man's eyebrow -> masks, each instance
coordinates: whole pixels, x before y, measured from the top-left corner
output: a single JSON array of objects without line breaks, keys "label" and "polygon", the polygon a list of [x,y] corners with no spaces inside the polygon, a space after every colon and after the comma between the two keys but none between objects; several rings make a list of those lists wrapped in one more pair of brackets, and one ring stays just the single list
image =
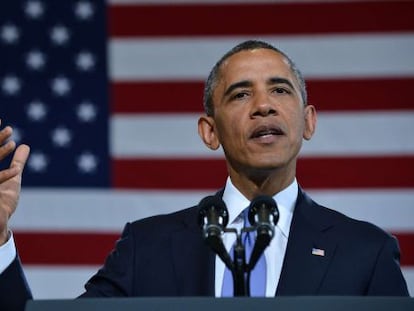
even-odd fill
[{"label": "man's eyebrow", "polygon": [[232,91],[238,88],[241,88],[250,87],[254,84],[252,82],[247,80],[243,80],[232,84],[227,88],[224,94],[224,96],[228,96]]},{"label": "man's eyebrow", "polygon": [[[243,88],[250,87],[254,86],[252,82],[248,80],[244,80],[232,84],[227,88],[224,94],[224,96],[228,96],[232,91],[238,88]],[[289,80],[285,78],[279,77],[271,77],[270,79],[269,77],[267,84],[271,85],[278,84],[285,84],[294,89],[294,87],[293,83]]]},{"label": "man's eyebrow", "polygon": [[268,79],[268,83],[269,85],[278,84],[286,84],[292,88],[293,89],[295,89],[293,83],[289,80],[285,78],[277,77],[273,77]]}]

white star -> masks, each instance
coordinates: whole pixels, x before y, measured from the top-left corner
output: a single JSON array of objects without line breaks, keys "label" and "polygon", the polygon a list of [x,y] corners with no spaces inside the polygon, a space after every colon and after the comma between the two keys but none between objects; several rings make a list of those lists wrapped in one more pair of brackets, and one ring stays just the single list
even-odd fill
[{"label": "white star", "polygon": [[25,13],[28,17],[33,19],[37,19],[43,15],[44,13],[44,4],[40,1],[28,1],[25,6],[24,9]]},{"label": "white star", "polygon": [[21,81],[18,77],[13,75],[10,75],[3,78],[2,85],[3,92],[7,95],[15,95],[19,93],[21,89]]},{"label": "white star", "polygon": [[55,129],[54,129],[51,134],[53,143],[57,146],[60,147],[67,147],[70,143],[72,139],[72,135],[69,129],[68,129],[64,127],[59,127]]},{"label": "white star", "polygon": [[80,52],[76,57],[75,62],[78,69],[84,71],[88,71],[92,69],[95,65],[95,58],[90,52],[84,51],[85,52]]},{"label": "white star", "polygon": [[97,158],[92,154],[89,152],[84,152],[78,157],[77,162],[78,167],[81,172],[86,173],[91,173],[95,171],[96,171],[97,166],[98,162]]},{"label": "white star", "polygon": [[69,35],[70,37],[69,31],[66,27],[61,25],[57,25],[52,28],[50,32],[51,41],[57,45],[64,45],[69,39]]},{"label": "white star", "polygon": [[11,24],[7,24],[3,26],[2,25],[0,36],[3,42],[7,44],[13,44],[18,42],[20,36],[20,32],[18,28],[15,25]]},{"label": "white star", "polygon": [[34,70],[39,70],[43,68],[45,66],[46,60],[45,54],[37,50],[33,50],[29,52],[26,57],[26,63],[28,67]]},{"label": "white star", "polygon": [[46,107],[44,103],[39,101],[34,101],[30,103],[29,104],[27,110],[27,114],[30,120],[35,121],[40,121],[44,119],[46,117],[47,111]]},{"label": "white star", "polygon": [[35,172],[44,172],[46,169],[48,164],[48,160],[45,154],[38,152],[34,151],[36,152],[32,152],[28,160],[28,162],[27,164],[30,169]]},{"label": "white star", "polygon": [[75,6],[75,14],[78,18],[79,19],[83,20],[87,20],[91,18],[94,13],[94,9],[92,4],[90,2],[86,1],[79,1]]},{"label": "white star", "polygon": [[71,88],[71,84],[69,79],[64,76],[58,76],[52,80],[51,85],[52,90],[56,95],[60,96],[64,96],[68,94],[70,92]]},{"label": "white star", "polygon": [[22,134],[19,128],[18,128],[14,126],[13,127],[13,131],[11,136],[11,140],[15,141],[17,145],[18,144],[21,142],[22,138]]},{"label": "white star", "polygon": [[79,120],[83,122],[89,122],[93,121],[96,117],[97,113],[97,110],[95,105],[88,101],[83,101],[77,108],[77,115]]}]

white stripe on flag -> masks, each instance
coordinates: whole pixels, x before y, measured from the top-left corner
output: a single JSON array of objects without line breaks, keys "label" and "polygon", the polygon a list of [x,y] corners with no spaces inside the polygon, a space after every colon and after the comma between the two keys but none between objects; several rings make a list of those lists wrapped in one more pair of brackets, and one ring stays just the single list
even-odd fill
[{"label": "white stripe on flag", "polygon": [[[412,136],[414,132],[414,111],[382,112],[377,112],[368,113],[360,112],[353,113],[349,112],[333,113],[323,112],[319,113],[318,122],[315,136],[310,141],[305,143],[301,155],[306,156],[315,156],[322,155],[326,156],[379,155],[406,155],[414,154],[414,146]],[[222,152],[212,152],[203,144],[197,133],[197,121],[199,114],[119,114],[112,117],[110,126],[111,130],[110,145],[111,153],[115,158],[134,157],[180,158],[197,157],[222,157]]]},{"label": "white stripe on flag", "polygon": [[[414,33],[405,34],[375,34],[307,36],[269,36],[258,38],[266,40],[280,48],[292,58],[307,78],[338,77],[353,77],[414,76],[414,70]],[[109,52],[110,58],[109,67],[111,79],[123,81],[140,81],[186,79],[204,80],[217,59],[233,46],[243,40],[251,38],[237,37],[202,37],[198,38],[177,38],[165,39],[161,38],[153,39],[144,38],[124,39],[112,39],[109,44]]]},{"label": "white stripe on flag", "polygon": [[[195,205],[205,196],[212,194],[212,191],[150,191],[92,190],[46,190],[25,188],[22,193],[19,207],[11,220],[11,230],[47,231],[86,232],[120,232],[127,222],[158,214],[170,213],[188,207]],[[312,198],[319,203],[354,218],[369,221],[389,231],[412,231],[414,215],[414,189],[401,189],[389,190],[385,189],[373,190],[366,190],[348,189],[346,190],[308,191]]]}]

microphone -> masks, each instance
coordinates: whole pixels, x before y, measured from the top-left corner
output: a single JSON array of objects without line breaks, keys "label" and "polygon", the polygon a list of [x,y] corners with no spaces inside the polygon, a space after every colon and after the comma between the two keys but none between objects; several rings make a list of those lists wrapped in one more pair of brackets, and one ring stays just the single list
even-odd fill
[{"label": "microphone", "polygon": [[200,201],[199,205],[199,223],[202,227],[204,238],[214,237],[217,236],[221,236],[228,222],[228,212],[224,202],[222,199],[216,196],[207,196]]},{"label": "microphone", "polygon": [[222,235],[226,226],[227,226],[229,217],[227,208],[223,200],[216,196],[207,196],[201,200],[198,206],[199,210],[199,224],[203,232],[203,236],[207,243],[231,271],[233,268],[233,262],[226,249],[222,240]]},{"label": "microphone", "polygon": [[255,244],[250,258],[249,265],[249,270],[252,270],[263,253],[265,249],[269,244],[274,235],[274,227],[277,223],[279,219],[279,213],[276,202],[272,197],[265,195],[260,195],[252,200],[249,209],[248,214],[248,218],[251,224],[256,227],[257,234]]}]

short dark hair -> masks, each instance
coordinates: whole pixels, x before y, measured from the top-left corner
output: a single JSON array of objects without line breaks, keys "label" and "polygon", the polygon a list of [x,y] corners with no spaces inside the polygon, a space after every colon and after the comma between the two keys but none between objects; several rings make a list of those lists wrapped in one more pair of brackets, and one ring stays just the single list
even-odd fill
[{"label": "short dark hair", "polygon": [[289,65],[292,72],[297,80],[299,84],[301,96],[305,106],[307,103],[307,96],[306,85],[305,80],[302,74],[293,61],[283,52],[281,50],[266,42],[257,40],[249,40],[241,43],[237,45],[230,50],[225,54],[222,57],[214,66],[210,72],[208,77],[205,83],[203,103],[205,112],[208,116],[214,116],[213,92],[219,77],[221,66],[227,59],[238,52],[251,50],[258,49],[269,49],[274,51],[282,55],[287,61]]}]

